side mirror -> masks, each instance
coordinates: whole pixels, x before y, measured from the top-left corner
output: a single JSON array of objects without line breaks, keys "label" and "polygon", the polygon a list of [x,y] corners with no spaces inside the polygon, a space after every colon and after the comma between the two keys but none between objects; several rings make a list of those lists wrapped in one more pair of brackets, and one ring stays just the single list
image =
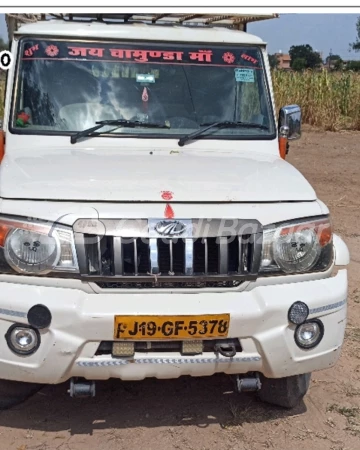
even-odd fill
[{"label": "side mirror", "polygon": [[279,119],[279,136],[287,138],[289,140],[295,140],[300,139],[301,135],[301,108],[297,105],[288,105],[280,108]]}]

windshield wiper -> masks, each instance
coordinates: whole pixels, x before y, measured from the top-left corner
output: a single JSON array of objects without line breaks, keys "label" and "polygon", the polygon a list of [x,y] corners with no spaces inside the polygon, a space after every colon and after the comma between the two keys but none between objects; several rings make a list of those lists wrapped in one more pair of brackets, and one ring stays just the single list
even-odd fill
[{"label": "windshield wiper", "polygon": [[80,138],[90,136],[96,131],[101,128],[107,125],[111,126],[135,128],[135,127],[152,128],[170,128],[170,126],[165,124],[157,123],[150,123],[138,121],[134,121],[122,119],[117,119],[113,120],[106,120],[95,122],[97,125],[93,127],[84,130],[76,133],[72,135],[70,140],[71,144],[75,144]]},{"label": "windshield wiper", "polygon": [[219,121],[219,122],[199,124],[205,127],[190,134],[186,135],[179,139],[178,144],[180,146],[184,146],[185,143],[196,138],[212,128],[257,128],[266,130],[270,129],[267,126],[259,124],[253,123],[244,122],[224,121]]}]

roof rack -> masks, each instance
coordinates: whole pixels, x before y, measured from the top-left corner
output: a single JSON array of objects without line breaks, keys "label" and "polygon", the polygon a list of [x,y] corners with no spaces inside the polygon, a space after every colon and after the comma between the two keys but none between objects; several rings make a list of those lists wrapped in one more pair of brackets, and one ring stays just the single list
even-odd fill
[{"label": "roof rack", "polygon": [[245,31],[248,23],[270,19],[279,17],[279,14],[260,14],[256,15],[246,14],[226,14],[222,15],[212,14],[191,14],[177,13],[149,14],[144,14],[6,14],[6,20],[8,28],[9,40],[11,40],[14,33],[22,23],[26,23],[52,19],[54,18],[67,21],[95,21],[112,24],[121,23],[139,23],[139,22],[157,25],[161,25],[204,26],[204,27],[219,26]]},{"label": "roof rack", "polygon": [[165,13],[161,14],[63,14],[51,15],[64,20],[92,20],[109,23],[118,23],[145,22],[155,24],[191,25],[196,26],[211,26],[213,25],[238,28],[240,26],[252,22],[275,18],[279,16],[278,14],[261,14],[257,15],[243,14],[229,14],[225,15],[207,14],[198,14]]}]

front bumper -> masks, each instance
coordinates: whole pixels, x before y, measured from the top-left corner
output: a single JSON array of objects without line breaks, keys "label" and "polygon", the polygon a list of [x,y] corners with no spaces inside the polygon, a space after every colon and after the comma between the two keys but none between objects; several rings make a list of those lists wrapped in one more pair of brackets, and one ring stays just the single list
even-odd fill
[{"label": "front bumper", "polygon": [[[336,276],[324,279],[294,283],[259,286],[249,291],[218,293],[139,293],[89,294],[81,290],[0,282],[0,378],[27,382],[48,383],[59,383],[75,376],[93,380],[113,377],[128,380],[142,379],[146,377],[175,378],[182,375],[201,376],[222,372],[234,374],[258,371],[268,377],[277,378],[310,372],[330,367],[335,364],[339,356],[346,324],[347,270],[340,270]],[[240,339],[242,350],[234,358],[218,357],[212,352],[196,356],[183,356],[179,353],[136,353],[132,359],[114,358],[110,355],[95,356],[100,341],[113,341],[114,315],[193,315],[231,313],[229,337]],[[4,336],[11,325],[15,323],[27,324],[27,311],[35,304],[47,305],[52,314],[52,322],[49,329],[41,330],[41,344],[36,353],[26,357],[15,355],[8,347]],[[305,302],[310,308],[309,319],[318,318],[323,322],[325,331],[323,339],[318,346],[310,350],[302,350],[294,343],[294,325],[289,324],[287,317],[289,307],[297,300]]]}]

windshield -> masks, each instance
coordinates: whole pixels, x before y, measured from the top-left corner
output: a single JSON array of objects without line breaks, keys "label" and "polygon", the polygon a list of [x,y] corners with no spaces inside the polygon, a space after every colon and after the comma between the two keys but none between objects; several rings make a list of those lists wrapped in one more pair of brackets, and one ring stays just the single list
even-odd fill
[{"label": "windshield", "polygon": [[157,137],[172,138],[194,132],[206,124],[225,121],[232,121],[263,125],[263,127],[217,128],[209,130],[203,138],[232,139],[254,137],[268,139],[274,135],[274,121],[265,77],[261,51],[255,46],[171,44],[144,43],[140,44],[43,40],[25,38],[21,42],[17,90],[14,100],[12,122],[12,131],[16,133],[43,134],[70,134],[94,126],[97,121],[119,119],[167,125],[160,128],[106,126],[97,132],[111,136]]}]

